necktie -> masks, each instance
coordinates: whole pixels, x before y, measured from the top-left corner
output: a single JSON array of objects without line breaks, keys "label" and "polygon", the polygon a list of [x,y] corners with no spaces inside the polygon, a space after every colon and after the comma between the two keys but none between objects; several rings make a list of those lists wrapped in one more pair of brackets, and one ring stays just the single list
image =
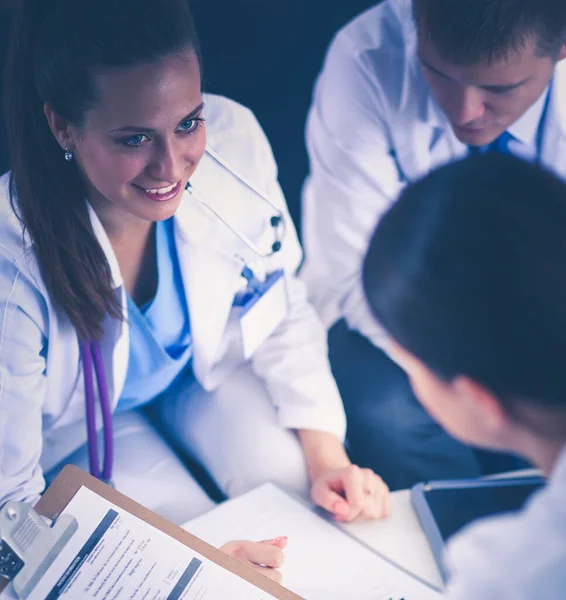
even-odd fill
[{"label": "necktie", "polygon": [[514,137],[505,130],[501,135],[488,145],[480,146],[469,146],[470,155],[474,156],[486,154],[492,152],[497,152],[503,154],[511,154],[509,147],[509,143]]}]

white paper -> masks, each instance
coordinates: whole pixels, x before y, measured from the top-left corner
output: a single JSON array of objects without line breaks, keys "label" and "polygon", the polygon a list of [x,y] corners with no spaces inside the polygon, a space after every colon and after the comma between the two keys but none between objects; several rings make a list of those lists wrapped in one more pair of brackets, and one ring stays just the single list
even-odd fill
[{"label": "white paper", "polygon": [[[274,597],[212,562],[173,538],[83,487],[78,492],[63,512],[71,514],[78,520],[79,528],[31,594],[29,600],[81,599],[118,600],[274,600]],[[2,598],[14,598],[11,586]]]},{"label": "white paper", "polygon": [[190,532],[214,545],[220,545],[231,539],[244,539],[261,540],[286,535],[289,539],[285,554],[285,563],[282,568],[283,585],[308,600],[438,600],[441,595],[397,568],[347,535],[302,504],[273,485],[267,484],[249,493],[224,503],[212,511],[187,523],[183,527]]},{"label": "white paper", "polygon": [[391,493],[391,514],[390,518],[371,521],[363,521],[337,525],[353,537],[407,570],[438,589],[444,588],[444,582],[427,539],[412,506],[410,491],[404,490]]}]

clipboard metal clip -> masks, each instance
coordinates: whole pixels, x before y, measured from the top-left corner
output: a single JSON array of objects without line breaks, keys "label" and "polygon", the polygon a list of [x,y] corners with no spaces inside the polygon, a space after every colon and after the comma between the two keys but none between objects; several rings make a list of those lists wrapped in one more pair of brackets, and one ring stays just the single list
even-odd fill
[{"label": "clipboard metal clip", "polygon": [[71,515],[62,515],[52,523],[36,513],[32,506],[23,502],[10,501],[4,505],[0,511],[0,577],[7,579],[13,583],[14,591],[22,600],[26,599],[69,540],[78,528],[78,521]]}]

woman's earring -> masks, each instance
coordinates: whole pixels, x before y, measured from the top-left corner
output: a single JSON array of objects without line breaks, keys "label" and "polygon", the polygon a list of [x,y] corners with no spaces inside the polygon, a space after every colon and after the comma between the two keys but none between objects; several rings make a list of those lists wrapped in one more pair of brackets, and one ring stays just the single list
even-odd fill
[{"label": "woman's earring", "polygon": [[70,151],[68,147],[65,147],[64,157],[67,162],[69,162],[73,160],[73,155],[71,151]]}]

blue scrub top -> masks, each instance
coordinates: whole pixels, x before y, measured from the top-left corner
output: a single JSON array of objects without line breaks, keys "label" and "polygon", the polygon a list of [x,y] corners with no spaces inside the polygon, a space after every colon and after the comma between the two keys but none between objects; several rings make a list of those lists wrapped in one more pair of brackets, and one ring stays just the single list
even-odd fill
[{"label": "blue scrub top", "polygon": [[156,224],[156,242],[158,277],[157,291],[153,300],[140,309],[127,294],[128,317],[130,332],[128,369],[124,388],[117,407],[118,411],[129,410],[147,403],[166,391],[176,378],[191,369],[192,347],[189,316],[175,243],[172,218]]}]

